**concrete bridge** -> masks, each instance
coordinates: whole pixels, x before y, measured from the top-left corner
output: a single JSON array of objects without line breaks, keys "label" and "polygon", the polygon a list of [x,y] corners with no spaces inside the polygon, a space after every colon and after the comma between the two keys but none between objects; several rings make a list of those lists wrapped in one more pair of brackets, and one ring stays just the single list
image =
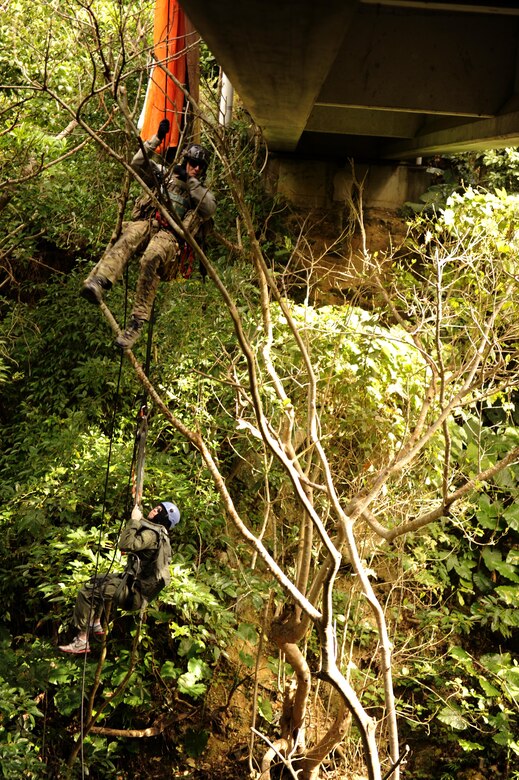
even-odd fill
[{"label": "concrete bridge", "polygon": [[226,73],[243,103],[262,130],[272,156],[280,158],[283,170],[297,172],[297,161],[343,164],[350,158],[370,166],[407,161],[410,166],[418,159],[439,154],[519,145],[519,1],[510,0],[321,0],[181,0],[185,11]]},{"label": "concrete bridge", "polygon": [[455,152],[519,144],[519,2],[508,0],[281,0],[182,0],[183,6],[265,136],[270,151],[317,158],[344,156],[368,160],[407,160],[443,152]]}]

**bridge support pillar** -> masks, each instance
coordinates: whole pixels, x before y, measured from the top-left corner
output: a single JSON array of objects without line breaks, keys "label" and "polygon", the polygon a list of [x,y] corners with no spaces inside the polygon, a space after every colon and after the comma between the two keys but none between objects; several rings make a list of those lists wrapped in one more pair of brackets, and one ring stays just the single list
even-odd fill
[{"label": "bridge support pillar", "polygon": [[355,181],[362,185],[364,206],[368,208],[380,208],[397,211],[406,201],[418,201],[420,197],[435,180],[435,174],[427,172],[427,166],[404,163],[376,163],[372,164],[360,163],[354,165],[354,171],[349,163],[342,165],[326,161],[280,158],[270,161],[267,174],[271,191],[284,197],[297,207],[313,209],[335,208],[347,205],[351,199]]}]

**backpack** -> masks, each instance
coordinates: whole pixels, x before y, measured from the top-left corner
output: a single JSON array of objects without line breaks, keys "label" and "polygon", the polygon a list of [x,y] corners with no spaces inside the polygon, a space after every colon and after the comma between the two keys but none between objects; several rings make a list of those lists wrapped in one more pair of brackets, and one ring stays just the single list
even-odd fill
[{"label": "backpack", "polygon": [[138,582],[137,586],[148,602],[155,598],[171,581],[170,565],[171,557],[171,549],[168,532],[163,526],[140,520],[141,527],[154,531],[158,537],[158,546],[149,558],[139,558],[135,553],[131,554],[131,562],[128,567],[135,578],[134,587]]}]

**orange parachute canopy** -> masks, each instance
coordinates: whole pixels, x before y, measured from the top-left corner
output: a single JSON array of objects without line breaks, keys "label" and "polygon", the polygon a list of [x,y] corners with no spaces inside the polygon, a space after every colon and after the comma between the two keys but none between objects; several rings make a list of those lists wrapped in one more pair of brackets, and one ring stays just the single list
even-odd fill
[{"label": "orange parachute canopy", "polygon": [[186,21],[184,13],[176,0],[156,0],[154,19],[154,64],[150,74],[145,101],[139,124],[142,139],[146,140],[156,133],[160,121],[166,117],[170,122],[170,130],[165,140],[163,148],[178,146],[181,129],[184,101],[184,93],[176,84],[171,74],[184,86],[186,81]]}]

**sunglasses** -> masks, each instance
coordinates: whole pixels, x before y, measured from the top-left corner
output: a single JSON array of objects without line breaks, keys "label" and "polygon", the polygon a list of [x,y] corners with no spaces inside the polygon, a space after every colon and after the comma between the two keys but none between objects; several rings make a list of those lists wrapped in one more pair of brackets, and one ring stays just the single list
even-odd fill
[{"label": "sunglasses", "polygon": [[207,167],[206,163],[205,162],[198,159],[188,157],[187,159],[186,157],[187,163],[188,163],[194,168],[198,167],[201,171],[205,171]]}]

